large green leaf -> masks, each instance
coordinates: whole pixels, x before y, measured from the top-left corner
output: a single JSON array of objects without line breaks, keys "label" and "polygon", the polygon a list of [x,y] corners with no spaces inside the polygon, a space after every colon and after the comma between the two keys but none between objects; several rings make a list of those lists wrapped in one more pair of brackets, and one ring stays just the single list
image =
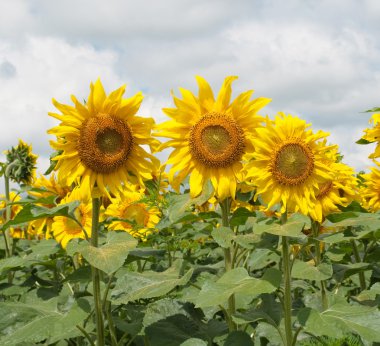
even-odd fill
[{"label": "large green leaf", "polygon": [[253,232],[257,234],[261,234],[265,232],[268,233],[280,236],[284,236],[300,238],[304,239],[307,236],[301,232],[305,227],[310,228],[310,219],[304,215],[298,214],[293,214],[287,221],[286,223],[282,224],[277,223],[265,224],[261,223],[253,225]]},{"label": "large green leaf", "polygon": [[45,344],[49,344],[67,337],[78,335],[76,325],[81,323],[87,316],[88,313],[83,310],[78,304],[74,303],[68,312],[63,312],[58,309],[59,303],[58,299],[54,298],[47,302],[41,302],[37,301],[28,304],[20,302],[15,303],[11,302],[0,303],[0,308],[2,312],[0,319],[0,344],[4,346],[9,345],[17,345],[23,343],[38,343],[44,341]]},{"label": "large green leaf", "polygon": [[70,218],[74,218],[74,211],[79,204],[79,200],[65,204],[59,205],[53,208],[49,208],[32,204],[26,204],[20,212],[11,220],[0,226],[1,229],[6,229],[11,226],[19,225],[34,220],[41,218],[59,216],[65,216]]},{"label": "large green leaf", "polygon": [[221,226],[221,227],[213,229],[211,233],[211,235],[218,245],[224,248],[229,248],[231,245],[231,241],[234,239],[235,235],[233,231],[228,227],[225,227]]},{"label": "large green leaf", "polygon": [[145,329],[145,333],[149,341],[149,346],[176,346],[180,345],[184,342],[189,339],[197,338],[202,339],[206,338],[206,336],[199,326],[192,320],[184,315],[180,314],[177,314],[156,322],[149,326]]},{"label": "large green leaf", "polygon": [[179,277],[180,267],[180,263],[178,262],[173,266],[163,272],[150,272],[148,271],[143,273],[133,272],[128,272],[119,278],[114,289],[111,293],[111,301],[115,304],[123,304],[140,299],[159,297],[165,295],[177,286],[184,285],[189,281],[193,272],[193,269],[188,270],[183,277]]},{"label": "large green leaf", "polygon": [[380,313],[376,307],[372,308],[360,305],[350,305],[346,303],[336,303],[320,314],[317,310],[309,308],[302,309],[298,314],[298,319],[300,323],[308,333],[318,336],[324,335],[336,338],[339,338],[349,333],[354,333],[359,335],[364,340],[368,342],[380,342]]},{"label": "large green leaf", "polygon": [[130,250],[134,249],[137,245],[137,240],[132,237],[131,235],[126,232],[108,232],[106,244],[98,248],[91,246],[88,242],[84,241],[79,242],[71,241],[67,247],[67,252],[70,256],[77,252],[82,254],[83,257],[93,266],[109,274],[113,273],[119,269],[123,264],[128,255]]},{"label": "large green leaf", "polygon": [[232,331],[228,336],[224,344],[224,346],[235,346],[239,345],[250,346],[254,346],[254,344],[250,337],[246,332],[240,331]]},{"label": "large green leaf", "polygon": [[181,219],[189,214],[188,209],[193,205],[201,205],[207,202],[212,196],[214,191],[212,185],[209,180],[204,186],[201,195],[195,198],[191,198],[189,194],[176,195],[172,195],[168,197],[168,216],[169,220],[173,223],[177,222]]},{"label": "large green leaf", "polygon": [[343,220],[336,222],[332,222],[340,219],[338,218],[333,218],[334,213],[327,218],[332,221],[326,220],[322,225],[329,228],[340,228],[344,229],[350,226],[353,227],[359,227],[364,228],[369,231],[374,231],[380,228],[379,223],[380,217],[380,213],[368,213],[350,212],[342,213],[342,215],[349,214],[349,217],[343,219]]},{"label": "large green leaf", "polygon": [[268,270],[264,277],[260,279],[250,277],[246,269],[240,267],[227,272],[219,279],[215,282],[207,281],[203,286],[196,300],[196,306],[202,308],[221,305],[225,303],[231,295],[238,294],[254,296],[264,293],[272,293],[279,285],[281,279],[276,270],[276,274],[273,270]]},{"label": "large green leaf", "polygon": [[314,261],[308,262],[301,261],[296,259],[292,267],[291,277],[295,278],[307,280],[313,280],[320,281],[330,279],[333,273],[332,264],[322,263],[316,267],[313,262]]},{"label": "large green leaf", "polygon": [[187,340],[180,344],[180,346],[207,346],[208,344],[207,342],[201,339],[197,338],[190,338],[192,339],[187,339]]}]

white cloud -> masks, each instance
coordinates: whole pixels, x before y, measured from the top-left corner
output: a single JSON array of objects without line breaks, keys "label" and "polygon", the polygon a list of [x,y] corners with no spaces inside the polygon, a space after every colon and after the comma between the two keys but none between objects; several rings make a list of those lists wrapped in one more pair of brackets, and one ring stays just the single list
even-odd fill
[{"label": "white cloud", "polygon": [[198,74],[204,76],[217,91],[226,75],[237,74],[240,78],[234,85],[234,95],[251,88],[256,90],[254,95],[271,97],[273,101],[262,113],[272,115],[280,110],[291,112],[313,123],[313,128],[331,132],[331,139],[339,144],[347,162],[359,169],[368,166],[368,147],[354,144],[368,125],[369,116],[358,114],[363,110],[380,105],[378,94],[380,78],[380,49],[378,41],[380,26],[377,15],[380,7],[377,0],[325,0],[255,1],[247,0],[227,1],[176,0],[150,1],[113,0],[106,2],[99,0],[70,0],[62,2],[47,0],[15,0],[0,2],[0,115],[3,125],[0,129],[0,150],[16,144],[19,137],[32,144],[46,162],[49,151],[47,129],[58,123],[47,116],[47,111],[54,111],[51,101],[52,96],[63,103],[70,103],[70,94],[86,99],[89,89],[89,82],[101,77],[108,92],[124,83],[128,83],[127,96],[141,89],[146,96],[139,114],[154,117],[158,123],[167,119],[160,109],[172,105],[170,94],[172,88],[177,95],[179,86],[198,92],[194,77]]}]

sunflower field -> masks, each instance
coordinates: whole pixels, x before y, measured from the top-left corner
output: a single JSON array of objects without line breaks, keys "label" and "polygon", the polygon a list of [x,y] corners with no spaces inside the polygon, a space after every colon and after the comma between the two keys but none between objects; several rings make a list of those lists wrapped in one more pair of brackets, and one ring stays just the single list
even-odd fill
[{"label": "sunflower field", "polygon": [[[125,85],[107,94],[99,80],[91,84],[89,96],[82,103],[73,95],[69,106],[52,99],[56,112],[48,113],[58,121],[50,130],[51,164],[46,174],[36,177],[36,157],[30,145],[22,141],[5,152],[6,159],[0,166],[5,193],[0,200],[0,345],[157,346],[380,345],[380,162],[380,107],[369,110],[373,115],[358,144],[376,143],[368,161],[374,163],[370,173],[358,172],[346,164],[337,146],[329,142],[328,133],[313,128],[297,116],[280,112],[273,117],[263,115],[270,98],[253,97],[253,90],[246,91],[231,100],[232,84],[237,77],[226,77],[216,96],[205,78],[197,77],[198,93],[180,88],[180,97],[173,95],[174,107],[163,109],[169,120],[157,125],[153,119],[137,115],[143,98],[141,93],[125,98]],[[159,161],[163,149],[170,155],[165,163]]]}]

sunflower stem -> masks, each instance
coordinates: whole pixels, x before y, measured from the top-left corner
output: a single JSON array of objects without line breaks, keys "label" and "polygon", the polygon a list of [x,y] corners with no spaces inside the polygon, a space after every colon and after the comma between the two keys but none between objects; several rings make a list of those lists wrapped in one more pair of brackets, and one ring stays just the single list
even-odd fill
[{"label": "sunflower stem", "polygon": [[[285,326],[286,346],[290,346],[293,344],[292,323],[292,308],[291,285],[291,270],[290,263],[289,242],[288,237],[282,235],[282,255],[283,265],[284,287],[284,296],[283,300],[284,316]],[[286,212],[281,215],[281,224],[285,224],[287,221],[287,216]]]},{"label": "sunflower stem", "polygon": [[[8,174],[4,174],[5,192],[5,196],[6,202],[5,200],[6,205],[5,218],[5,223],[9,221],[11,216],[11,208],[9,204],[10,202],[10,182]],[[3,231],[4,238],[5,244],[6,256],[7,258],[11,256],[10,243],[11,241],[9,232],[9,228],[8,228],[4,230]]]},{"label": "sunflower stem", "polygon": [[[235,297],[233,293],[228,300],[228,311],[227,309],[229,332],[237,330],[237,325],[232,321],[232,316],[235,312]],[[230,227],[229,223],[230,203],[229,198],[225,198],[220,204],[221,209],[222,213],[222,225],[225,227]],[[224,248],[225,267],[225,271],[228,272],[234,268],[234,264],[232,260],[231,251],[231,247]]]},{"label": "sunflower stem", "polygon": [[[358,249],[357,245],[354,239],[352,239],[351,242],[353,253],[356,263],[358,263],[362,262]],[[365,276],[363,271],[362,271],[358,273],[359,277],[360,287],[363,292],[366,288],[366,285]]]},{"label": "sunflower stem", "polygon": [[[98,269],[91,265],[93,287],[93,291],[95,310],[96,323],[97,341],[97,346],[105,346],[104,329],[104,324],[102,311],[102,307],[100,287],[100,274]],[[91,245],[98,248],[99,215],[100,209],[100,198],[92,198],[92,224]]]},{"label": "sunflower stem", "polygon": [[[320,223],[312,220],[312,229],[314,238],[315,256],[315,265],[318,266],[321,262],[321,257],[320,244],[317,238],[320,232]],[[328,307],[328,301],[326,287],[326,283],[325,279],[320,281],[321,291],[321,298],[322,308],[324,312]]]}]

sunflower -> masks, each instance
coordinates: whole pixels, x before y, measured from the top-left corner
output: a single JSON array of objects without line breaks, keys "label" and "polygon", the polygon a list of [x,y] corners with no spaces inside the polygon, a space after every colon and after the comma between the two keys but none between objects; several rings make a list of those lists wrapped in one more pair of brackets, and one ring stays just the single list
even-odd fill
[{"label": "sunflower", "polygon": [[112,92],[107,96],[99,79],[95,84],[90,83],[90,93],[86,104],[82,104],[74,96],[70,96],[75,107],[62,104],[53,99],[53,104],[63,114],[48,113],[62,122],[47,132],[57,136],[57,141],[50,141],[51,146],[61,153],[52,159],[57,161],[58,179],[64,181],[69,186],[74,182],[80,180],[81,187],[87,187],[93,192],[95,186],[99,188],[102,194],[108,194],[107,186],[111,192],[116,192],[122,182],[133,180],[143,184],[143,179],[150,179],[153,166],[151,161],[158,160],[143,149],[142,145],[149,145],[151,150],[158,145],[158,141],[149,135],[154,124],[154,120],[150,118],[143,118],[135,115],[139,108],[143,98],[142,94],[138,93],[130,98],[126,99],[122,98],[125,91],[125,85]]},{"label": "sunflower", "polygon": [[333,162],[328,153],[332,151],[335,146],[320,145],[319,140],[326,137],[327,133],[320,131],[314,134],[306,122],[296,117],[279,112],[274,121],[268,120],[266,126],[257,129],[257,137],[255,141],[255,150],[252,160],[246,165],[247,179],[251,179],[256,188],[255,200],[260,194],[263,202],[267,204],[267,209],[281,202],[281,212],[295,212],[300,211],[306,215],[312,210],[319,187],[327,181],[331,181],[333,177],[332,170],[327,162]]},{"label": "sunflower", "polygon": [[334,162],[331,166],[333,173],[333,179],[325,182],[319,186],[319,189],[316,195],[314,206],[310,211],[311,218],[318,222],[322,222],[324,217],[333,212],[339,212],[338,206],[346,206],[352,202],[357,196],[357,187],[358,183],[353,169],[345,164],[340,162]]},{"label": "sunflower", "polygon": [[91,237],[92,215],[92,208],[91,197],[87,189],[76,187],[71,193],[61,200],[60,205],[76,201],[80,201],[79,206],[75,210],[74,214],[76,219],[80,224],[70,218],[63,216],[54,216],[51,228],[54,238],[61,244],[63,248],[66,248],[67,244],[71,239],[77,238],[86,239],[85,231],[88,237]]},{"label": "sunflower", "polygon": [[362,138],[363,139],[369,142],[377,142],[377,145],[375,149],[374,153],[370,154],[369,158],[375,159],[374,158],[380,157],[380,113],[375,113],[377,114],[373,114],[370,120],[370,123],[373,123],[373,128],[371,128],[364,130],[365,134]]},{"label": "sunflower", "polygon": [[7,163],[6,174],[8,176],[14,181],[18,183],[28,184],[32,183],[35,177],[36,167],[36,163],[38,156],[32,153],[32,146],[27,144],[20,139],[17,146],[13,147],[9,150],[5,151]]},{"label": "sunflower", "polygon": [[374,212],[380,210],[380,163],[375,161],[374,161],[377,167],[371,167],[371,172],[362,176],[365,180],[363,185],[360,190],[360,194],[363,200],[363,206],[368,210]]},{"label": "sunflower", "polygon": [[161,145],[160,149],[174,147],[174,151],[170,155],[167,163],[172,165],[169,174],[169,180],[174,189],[178,190],[182,181],[190,174],[190,193],[192,197],[198,196],[207,180],[211,180],[217,197],[221,201],[230,196],[235,197],[237,183],[241,178],[242,161],[247,160],[248,155],[254,150],[253,143],[255,135],[255,130],[264,119],[256,113],[271,100],[266,98],[250,99],[253,91],[247,91],[241,94],[231,103],[231,84],[237,77],[226,77],[216,100],[208,83],[202,78],[198,76],[199,93],[197,97],[187,90],[180,88],[183,100],[173,96],[176,108],[167,108],[162,110],[172,119],[158,126],[157,136],[171,138],[167,142]]},{"label": "sunflower", "polygon": [[111,203],[107,208],[104,215],[118,219],[111,222],[108,228],[110,230],[123,230],[129,233],[133,236],[140,239],[145,240],[148,235],[154,232],[156,224],[160,221],[160,212],[156,206],[152,206],[145,202],[145,195],[143,190],[135,190],[132,188],[124,188],[115,198],[111,198]]},{"label": "sunflower", "polygon": [[[59,183],[57,179],[55,174],[53,172],[48,179],[42,175],[34,182],[32,186],[32,190],[28,191],[28,194],[38,199],[47,199],[51,197],[55,197],[55,203],[47,204],[49,203],[35,203],[39,205],[46,207],[53,207],[69,194],[71,190],[68,186],[63,185]],[[51,229],[53,221],[53,217],[45,217],[47,218],[42,218],[31,221],[28,225],[28,232],[39,236],[44,235],[47,239],[51,238]]]},{"label": "sunflower", "polygon": [[[4,224],[7,220],[6,219],[6,206],[7,204],[5,195],[0,195],[0,209],[2,213],[2,217],[0,219],[0,224]],[[24,230],[20,227],[10,227],[9,229],[9,233],[12,237],[13,238],[25,238],[25,234]],[[10,207],[11,212],[10,213],[10,220],[13,220],[16,215],[22,210],[22,205],[18,204],[12,204]],[[20,195],[13,191],[11,191],[10,194],[9,199],[10,203],[14,203],[20,201],[21,199]]]}]

